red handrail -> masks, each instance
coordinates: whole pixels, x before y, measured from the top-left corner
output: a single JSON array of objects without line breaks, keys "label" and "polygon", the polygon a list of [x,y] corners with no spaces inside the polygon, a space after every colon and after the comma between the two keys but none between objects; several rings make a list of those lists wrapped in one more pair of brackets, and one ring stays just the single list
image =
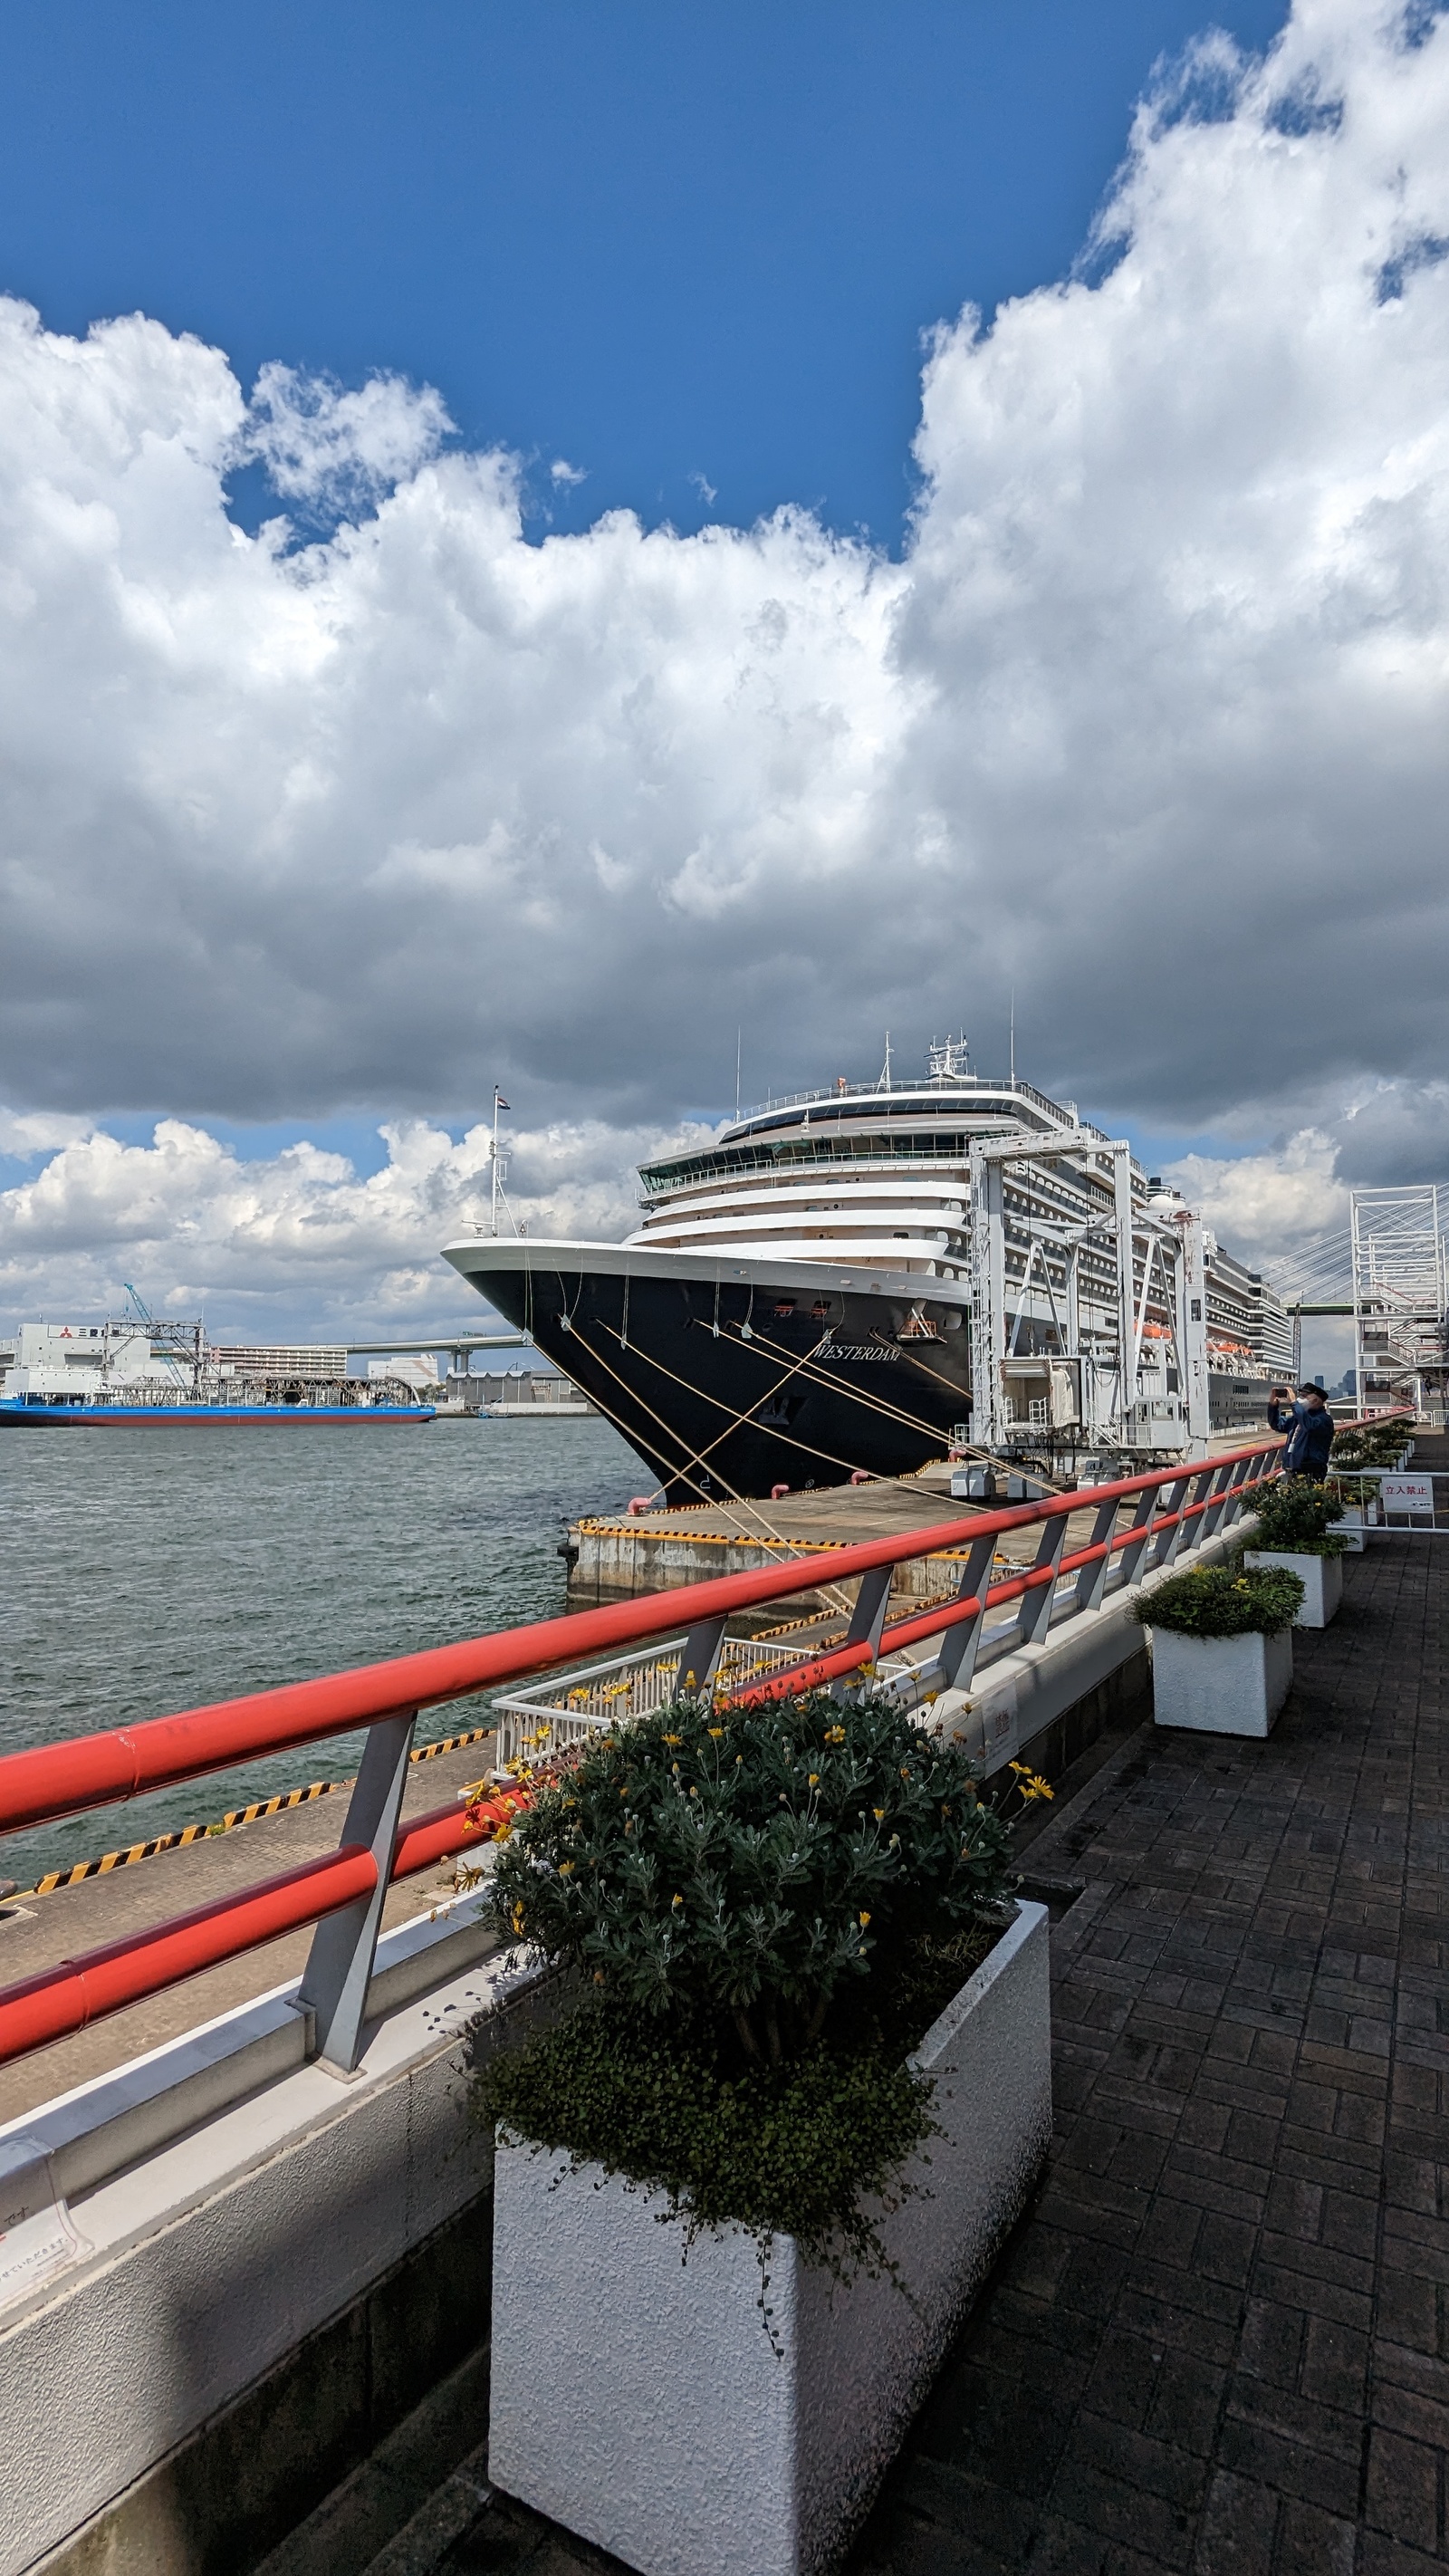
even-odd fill
[{"label": "red handrail", "polygon": [[[0,2062],[71,2034],[90,2022],[326,1916],[373,1892],[378,1877],[374,1855],[362,1845],[351,1845],[287,1870],[237,1895],[218,1899],[151,1928],[55,1964],[0,1992]],[[512,1792],[465,1810],[455,1803],[418,1818],[400,1834],[391,1875],[394,1882],[444,1859],[464,1841],[486,1841],[525,1800],[521,1793]]]},{"label": "red handrail", "polygon": [[[893,1564],[941,1552],[1275,1454],[1282,1444],[1276,1438],[1213,1457],[898,1535],[564,1617],[0,1759],[0,1834],[211,1772],[257,1754],[279,1752],[422,1706],[435,1705],[533,1672]],[[0,1989],[0,2064],[372,1893],[377,1865],[363,1846],[346,1846],[254,1886]],[[890,1653],[1157,1535],[1212,1508],[1222,1495],[1209,1490],[1199,1500],[986,1588],[983,1595],[914,1613],[885,1629],[878,1652]],[[395,1882],[492,1835],[519,1798],[508,1792],[479,1807],[441,1806],[400,1828],[390,1875]],[[750,1701],[838,1677],[872,1658],[868,1642],[835,1648],[735,1697]]]},{"label": "red handrail", "polygon": [[[1179,1466],[881,1539],[553,1619],[164,1717],[0,1757],[0,1835],[141,1794],[261,1756],[286,1751],[410,1710],[440,1704],[591,1654],[637,1643],[693,1623],[1010,1531],[1181,1480],[1187,1470]],[[1277,1438],[1200,1462],[1191,1471],[1201,1473],[1278,1450]]]},{"label": "red handrail", "polygon": [[0,1996],[0,2061],[34,2049],[227,1959],[325,1916],[373,1891],[378,1873],[371,1851],[351,1845],[277,1875],[236,1896],[219,1899],[152,1927],[59,1963],[9,1987]]}]

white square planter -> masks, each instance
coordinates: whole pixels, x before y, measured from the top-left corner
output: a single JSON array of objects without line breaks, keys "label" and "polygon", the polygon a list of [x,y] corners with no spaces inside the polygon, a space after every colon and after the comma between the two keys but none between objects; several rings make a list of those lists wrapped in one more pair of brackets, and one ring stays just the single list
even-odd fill
[{"label": "white square planter", "polygon": [[1266,1737],[1292,1685],[1292,1629],[1265,1636],[1254,1632],[1222,1638],[1204,1638],[1156,1627],[1151,1632],[1155,1723],[1159,1725],[1252,1737]]},{"label": "white square planter", "polygon": [[684,2224],[661,2219],[662,2198],[588,2166],[571,2173],[568,2154],[500,2143],[495,2188],[490,2480],[647,2576],[813,2576],[833,2565],[862,2520],[949,2344],[1028,2196],[1050,2140],[1051,2103],[1047,1920],[1043,1906],[1021,1902],[1006,1934],[926,2035],[911,2061],[936,2077],[932,2114],[946,2131],[909,2170],[926,2189],[881,2223],[883,2238],[912,2292],[913,2306],[889,2280],[858,2277],[848,2292],[802,2261],[792,2238],[776,2239],[768,2288],[779,2358],[762,2325],[757,2247],[740,2227],[697,2239],[684,2261]]},{"label": "white square planter", "polygon": [[1342,1604],[1343,1568],[1340,1554],[1326,1557],[1308,1552],[1245,1550],[1244,1563],[1251,1570],[1285,1569],[1297,1575],[1304,1583],[1304,1599],[1292,1625],[1302,1628],[1325,1628]]}]

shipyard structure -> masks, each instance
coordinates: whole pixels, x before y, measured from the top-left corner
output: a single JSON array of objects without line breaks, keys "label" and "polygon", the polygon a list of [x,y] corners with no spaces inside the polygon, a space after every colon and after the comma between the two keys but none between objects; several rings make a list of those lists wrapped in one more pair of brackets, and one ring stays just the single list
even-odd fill
[{"label": "shipyard structure", "polygon": [[712,1146],[640,1170],[642,1224],[620,1245],[483,1234],[447,1245],[445,1257],[616,1423],[675,1503],[909,1473],[956,1450],[1033,1458],[1049,1473],[1090,1474],[1093,1461],[1168,1461],[1261,1416],[1269,1387],[1292,1366],[1292,1329],[1272,1288],[1231,1254],[1176,1193],[1143,1169],[1128,1145],[1023,1081],[991,1082],[971,1072],[964,1040],[931,1047],[924,1081],[849,1084],[771,1102],[730,1124]]},{"label": "shipyard structure", "polygon": [[422,1402],[430,1381],[416,1363],[403,1356],[370,1368],[366,1381],[349,1377],[347,1348],[329,1345],[221,1345],[209,1343],[200,1319],[158,1318],[148,1313],[133,1294],[134,1310],[96,1322],[24,1322],[0,1339],[0,1427],[47,1428],[149,1422],[364,1419],[432,1419],[432,1410]]}]

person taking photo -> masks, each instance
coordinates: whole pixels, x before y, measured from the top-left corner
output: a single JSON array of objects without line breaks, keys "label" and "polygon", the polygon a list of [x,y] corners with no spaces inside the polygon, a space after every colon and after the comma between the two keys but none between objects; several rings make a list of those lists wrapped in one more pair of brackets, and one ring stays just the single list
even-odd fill
[{"label": "person taking photo", "polygon": [[1320,1484],[1326,1477],[1335,1429],[1322,1388],[1315,1383],[1304,1383],[1299,1387],[1296,1401],[1286,1385],[1272,1388],[1266,1416],[1271,1430],[1288,1434],[1282,1463],[1285,1476],[1304,1476]]}]

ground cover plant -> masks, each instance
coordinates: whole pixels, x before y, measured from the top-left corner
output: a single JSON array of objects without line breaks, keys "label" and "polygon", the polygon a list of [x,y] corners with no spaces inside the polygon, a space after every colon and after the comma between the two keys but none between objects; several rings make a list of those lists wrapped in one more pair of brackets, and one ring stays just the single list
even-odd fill
[{"label": "ground cover plant", "polygon": [[1343,1554],[1348,1542],[1330,1526],[1343,1518],[1343,1502],[1324,1486],[1301,1477],[1275,1479],[1260,1489],[1252,1505],[1259,1525],[1254,1547],[1264,1550],[1330,1556]]},{"label": "ground cover plant", "polygon": [[[763,2253],[782,2230],[834,2269],[885,2260],[869,2202],[897,2205],[902,2165],[931,2135],[930,2082],[905,2064],[910,2049],[1004,1929],[1010,1835],[958,1744],[925,1735],[887,1692],[872,1687],[840,1703],[824,1690],[742,1709],[692,1697],[590,1742],[520,1817],[499,1852],[489,1900],[500,1932],[571,1979],[580,2001],[566,2019],[513,2054],[491,2056],[479,2077],[481,2110],[515,2135],[660,2189],[691,2230],[735,2219],[754,2231]],[[1022,1796],[1051,1794],[1023,1770]]]},{"label": "ground cover plant", "polygon": [[1250,1633],[1274,1634],[1292,1625],[1305,1596],[1302,1580],[1288,1569],[1244,1570],[1240,1560],[1184,1572],[1149,1592],[1134,1605],[1131,1615],[1144,1625],[1203,1638],[1221,1638]]}]

